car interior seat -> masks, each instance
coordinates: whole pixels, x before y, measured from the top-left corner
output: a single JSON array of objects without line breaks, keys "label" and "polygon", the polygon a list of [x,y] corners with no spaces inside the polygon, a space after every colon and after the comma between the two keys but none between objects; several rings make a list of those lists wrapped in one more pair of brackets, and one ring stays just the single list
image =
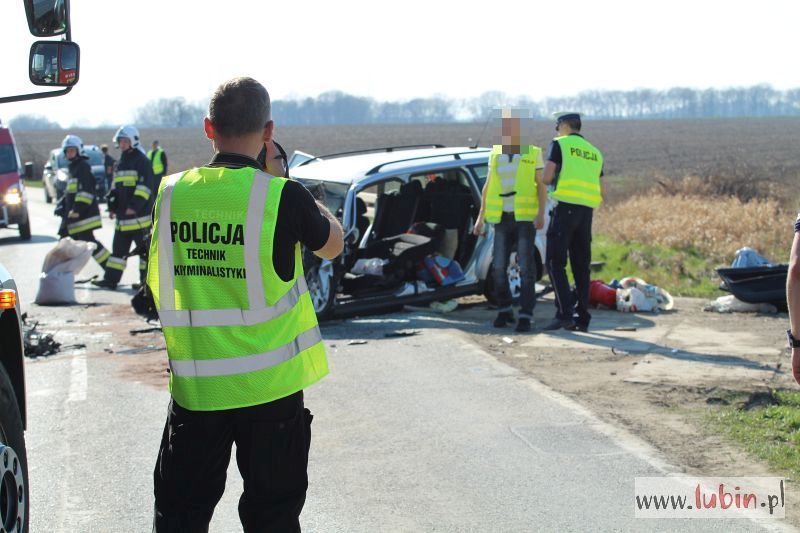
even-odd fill
[{"label": "car interior seat", "polygon": [[421,184],[415,180],[410,183],[403,184],[397,193],[387,193],[379,195],[376,204],[376,213],[371,236],[372,241],[404,233],[410,228],[414,221],[419,204],[423,193]]}]

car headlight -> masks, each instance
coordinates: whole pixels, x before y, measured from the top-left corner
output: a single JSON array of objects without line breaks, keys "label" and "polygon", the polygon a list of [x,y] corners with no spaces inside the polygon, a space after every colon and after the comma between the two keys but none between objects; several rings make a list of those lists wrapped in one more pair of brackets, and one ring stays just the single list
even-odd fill
[{"label": "car headlight", "polygon": [[56,173],[56,179],[59,181],[65,182],[68,180],[69,176],[67,172],[62,169],[59,169]]},{"label": "car headlight", "polygon": [[4,200],[7,205],[19,205],[22,201],[22,196],[20,186],[15,184],[8,188],[4,196]]}]

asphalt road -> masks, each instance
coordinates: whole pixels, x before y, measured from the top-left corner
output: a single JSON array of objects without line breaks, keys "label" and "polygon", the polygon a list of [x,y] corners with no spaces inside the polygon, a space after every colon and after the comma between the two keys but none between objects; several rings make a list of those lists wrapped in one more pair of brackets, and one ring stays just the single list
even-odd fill
[{"label": "asphalt road", "polygon": [[[647,520],[634,518],[633,485],[636,476],[658,476],[677,471],[642,441],[597,419],[591,412],[485,353],[459,333],[458,311],[442,319],[418,314],[398,314],[327,324],[322,328],[329,351],[331,375],[306,392],[306,403],[315,415],[309,472],[311,485],[302,519],[305,530],[326,532],[431,531],[755,531],[763,527],[748,520]],[[120,356],[79,350],[26,362],[29,421],[27,435],[31,485],[32,531],[149,531],[152,513],[152,472],[166,412],[168,393],[119,375]],[[23,305],[31,314],[80,321],[80,307],[40,308],[32,304],[40,265],[54,238],[57,222],[35,189],[30,206],[33,222],[34,242],[22,243],[10,230],[0,230],[0,260],[18,277]],[[232,462],[227,490],[213,520],[211,531],[240,531],[235,510],[242,483]],[[127,293],[79,289],[81,302],[125,303]],[[420,331],[412,337],[384,338],[385,331],[411,327]],[[137,280],[133,260],[122,283]],[[111,227],[108,223],[99,238],[110,245]],[[107,324],[98,323],[95,335],[103,335]],[[366,339],[366,344],[349,344],[352,339]],[[83,274],[98,272],[92,263]]]}]

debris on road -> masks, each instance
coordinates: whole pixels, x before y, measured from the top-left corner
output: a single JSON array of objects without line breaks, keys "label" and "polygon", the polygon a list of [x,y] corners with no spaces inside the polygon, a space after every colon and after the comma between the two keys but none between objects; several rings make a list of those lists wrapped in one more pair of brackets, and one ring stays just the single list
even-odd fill
[{"label": "debris on road", "polygon": [[162,328],[159,326],[154,326],[152,327],[133,329],[129,331],[130,334],[136,336],[134,335],[153,332],[161,332]]},{"label": "debris on road", "polygon": [[406,329],[402,330],[395,330],[384,333],[384,337],[388,338],[405,337],[413,336],[419,334],[420,332],[419,330],[411,329]]},{"label": "debris on road", "polygon": [[59,352],[61,344],[55,341],[52,334],[42,334],[36,331],[39,322],[35,322],[31,327],[24,323],[23,341],[24,349],[24,355],[31,358],[53,355]]},{"label": "debris on road", "polygon": [[618,326],[614,328],[615,331],[626,332],[633,332],[637,331],[637,328],[632,326]]},{"label": "debris on road", "polygon": [[36,304],[41,305],[76,304],[74,288],[74,277],[86,264],[95,248],[95,243],[80,241],[75,241],[69,237],[60,240],[46,255],[42,268],[42,273],[39,279],[39,286],[35,300]]},{"label": "debris on road", "polygon": [[165,346],[147,345],[148,346],[141,347],[131,348],[123,350],[117,351],[116,354],[121,355],[126,355],[142,353],[153,352],[158,351],[165,350]]},{"label": "debris on road", "polygon": [[707,312],[728,313],[740,312],[749,313],[761,313],[774,314],[778,312],[777,307],[770,303],[748,303],[741,300],[732,295],[722,296],[706,304],[702,309]]},{"label": "debris on road", "polygon": [[502,341],[507,344],[511,344],[515,343],[515,340],[509,337],[505,336],[506,337],[502,337]]},{"label": "debris on road", "polygon": [[368,343],[368,341],[364,340],[352,340],[347,343],[348,346],[361,345],[369,344]]}]

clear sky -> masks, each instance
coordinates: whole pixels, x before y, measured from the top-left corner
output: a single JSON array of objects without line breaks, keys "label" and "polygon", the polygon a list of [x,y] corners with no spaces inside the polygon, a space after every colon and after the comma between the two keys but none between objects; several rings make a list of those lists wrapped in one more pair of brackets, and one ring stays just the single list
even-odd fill
[{"label": "clear sky", "polygon": [[[181,96],[192,102],[207,98],[220,81],[245,74],[263,82],[274,99],[316,95],[330,89],[385,100],[401,100],[434,95],[464,98],[495,90],[529,97],[566,96],[589,89],[747,86],[766,82],[779,89],[800,87],[800,71],[797,60],[800,1],[643,0],[498,1],[490,2],[407,0],[400,2],[227,0],[223,2],[71,0],[73,38],[81,47],[80,82],[67,97],[0,106],[0,119],[24,113],[40,113],[67,126],[131,121],[135,109],[153,98]],[[0,95],[29,91],[26,60],[32,39],[24,22],[23,0],[3,0],[0,10]]]}]

